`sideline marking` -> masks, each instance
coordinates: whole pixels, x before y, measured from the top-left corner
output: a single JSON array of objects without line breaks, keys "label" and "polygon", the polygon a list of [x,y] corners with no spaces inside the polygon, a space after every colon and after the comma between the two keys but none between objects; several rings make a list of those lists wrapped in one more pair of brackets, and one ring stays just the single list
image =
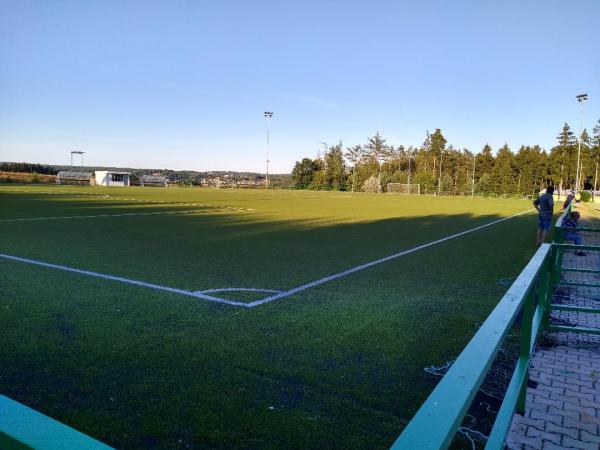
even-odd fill
[{"label": "sideline marking", "polygon": [[238,306],[248,307],[246,303],[233,301],[212,296],[199,292],[195,292],[149,283],[137,280],[90,271],[86,270],[78,269],[66,266],[39,261],[0,253],[1,258],[40,266],[89,276],[99,278],[122,282],[128,284],[149,288],[170,292],[203,299],[208,301]]},{"label": "sideline marking", "polygon": [[[230,290],[241,290],[245,288],[208,289],[201,291],[189,291],[106,274],[79,269],[0,253],[1,258],[79,274],[126,283],[143,287],[166,291],[203,299],[208,301],[236,306],[251,308],[283,298],[311,288],[346,276],[359,271],[397,258],[485,228],[534,211],[531,209],[500,219],[439,239],[372,261],[360,265],[288,290],[283,291],[256,301],[246,303],[234,301],[208,295],[209,292],[214,292]],[[275,292],[275,290],[259,289],[264,292],[270,291]],[[246,288],[248,290],[260,290],[256,288]]]},{"label": "sideline marking", "polygon": [[206,213],[225,211],[245,211],[248,209],[239,208],[226,207],[222,209],[197,209],[181,211],[173,211],[147,212],[131,213],[109,214],[88,215],[72,216],[61,216],[29,218],[0,219],[0,222],[13,222],[30,221],[53,220],[76,219],[98,218],[115,217],[138,216],[168,215],[187,214],[202,212],[208,212]]},{"label": "sideline marking", "polygon": [[528,213],[535,209],[531,209],[514,215],[493,221],[489,223],[482,225],[415,247],[372,261],[360,265],[332,275],[296,287],[278,294],[273,295],[247,304],[251,307],[260,305],[286,297],[316,286],[341,278],[359,271],[394,259],[429,247],[464,235]]}]

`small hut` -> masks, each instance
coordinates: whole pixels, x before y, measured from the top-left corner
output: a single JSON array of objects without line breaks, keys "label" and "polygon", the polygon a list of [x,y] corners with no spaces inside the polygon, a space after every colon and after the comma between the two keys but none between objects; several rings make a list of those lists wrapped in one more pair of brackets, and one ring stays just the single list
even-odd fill
[{"label": "small hut", "polygon": [[56,180],[56,184],[67,185],[94,185],[94,175],[92,172],[74,171],[59,171]]},{"label": "small hut", "polygon": [[142,175],[140,178],[140,186],[151,187],[167,187],[167,177],[160,175]]}]

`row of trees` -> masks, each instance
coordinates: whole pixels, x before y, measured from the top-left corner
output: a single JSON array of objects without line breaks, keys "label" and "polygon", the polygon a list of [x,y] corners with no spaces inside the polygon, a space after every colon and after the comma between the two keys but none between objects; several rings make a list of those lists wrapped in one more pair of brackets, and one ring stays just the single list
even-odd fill
[{"label": "row of trees", "polygon": [[[440,129],[431,134],[427,132],[426,139],[419,148],[389,145],[379,133],[369,138],[364,145],[357,145],[344,149],[342,143],[332,146],[326,146],[324,153],[315,159],[305,158],[295,164],[292,174],[293,186],[298,189],[369,191],[385,191],[388,183],[401,183],[420,184],[422,193],[434,193],[450,195],[464,195],[472,192],[485,193],[531,195],[551,184],[556,185],[561,191],[574,188],[577,172],[578,141],[566,122],[557,137],[557,144],[547,152],[538,145],[520,147],[515,153],[506,144],[495,153],[487,143],[480,152],[476,154],[466,149],[457,149],[448,144]],[[591,136],[584,129],[581,136],[580,177],[580,189],[596,189],[600,156],[600,119]]]},{"label": "row of trees", "polygon": [[27,163],[13,163],[7,162],[5,163],[0,163],[0,171],[8,172],[27,173],[32,173],[52,175],[56,175],[59,171],[54,167],[37,164]]}]

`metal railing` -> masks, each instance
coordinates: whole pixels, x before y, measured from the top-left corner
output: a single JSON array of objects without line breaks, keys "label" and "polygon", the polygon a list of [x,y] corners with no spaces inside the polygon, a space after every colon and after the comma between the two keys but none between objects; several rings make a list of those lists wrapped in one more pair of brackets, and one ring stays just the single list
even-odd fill
[{"label": "metal railing", "polygon": [[[570,286],[596,288],[600,288],[600,283],[585,283],[563,280],[562,274],[566,272],[577,273],[600,274],[600,247],[596,246],[582,245],[572,245],[563,243],[567,240],[568,234],[568,229],[563,226],[563,222],[571,212],[574,204],[572,201],[557,220],[554,229],[554,241],[553,248],[556,254],[555,271],[553,275],[554,284],[558,286]],[[568,267],[563,266],[564,255],[566,251],[592,252],[596,254],[595,265],[595,269],[586,268]],[[586,327],[558,325],[548,324],[545,328],[550,331],[592,334],[600,335],[600,329]],[[567,311],[594,314],[600,314],[600,309],[596,308],[550,303],[550,310],[561,311]],[[600,233],[600,229],[587,227],[578,227],[576,232]]]},{"label": "metal railing", "polygon": [[542,244],[535,254],[456,360],[402,433],[392,446],[393,450],[406,449],[435,450],[448,447],[454,438],[472,402],[506,337],[511,329],[518,315],[522,311],[519,358],[503,402],[488,440],[486,448],[501,448],[515,410],[524,413],[527,373],[531,351],[537,336],[549,312],[548,307],[552,291],[552,274],[554,261],[551,244]]},{"label": "metal railing", "polygon": [[47,450],[108,450],[110,447],[80,432],[42,414],[7,397],[0,395],[0,450],[22,450],[26,449]]},{"label": "metal railing", "polygon": [[[600,252],[600,247],[565,244],[565,230],[562,225],[563,221],[571,211],[571,203],[557,220],[554,229],[554,243],[542,244],[512,285],[482,325],[392,446],[392,450],[409,449],[432,450],[448,448],[455,436],[497,354],[520,314],[519,356],[515,369],[486,444],[485,449],[501,449],[515,412],[524,414],[529,361],[538,336],[543,330],[599,334],[599,329],[553,325],[549,323],[551,310],[600,313],[599,309],[551,303],[555,286],[579,286],[600,287],[600,284],[570,282],[562,280],[561,273],[570,271],[600,273],[598,269],[562,268],[564,252],[574,250]],[[600,229],[577,228],[581,231],[600,232]]]}]

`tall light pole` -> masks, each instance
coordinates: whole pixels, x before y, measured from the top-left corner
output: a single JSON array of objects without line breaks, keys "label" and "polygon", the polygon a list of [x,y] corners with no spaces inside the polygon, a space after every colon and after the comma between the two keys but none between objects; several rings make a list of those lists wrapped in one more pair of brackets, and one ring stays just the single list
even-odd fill
[{"label": "tall light pole", "polygon": [[408,157],[408,186],[409,194],[411,191],[411,163],[412,155],[410,149],[407,151]]},{"label": "tall light pole", "polygon": [[83,167],[83,156],[85,152],[83,151],[71,151],[71,166],[73,166],[73,155],[75,154],[80,155],[81,159],[81,167]]},{"label": "tall light pole", "polygon": [[273,116],[273,112],[268,111],[264,111],[264,116],[266,120],[267,128],[267,149],[266,172],[266,180],[265,178],[266,185],[265,183],[266,188],[269,188],[269,166],[270,160],[269,162],[270,144],[270,121]]},{"label": "tall light pole", "polygon": [[575,196],[579,188],[580,154],[581,148],[581,140],[583,129],[583,106],[584,102],[588,100],[588,95],[584,93],[576,96],[577,100],[580,104],[580,129],[578,143],[577,166],[576,178],[575,187]]},{"label": "tall light pole", "polygon": [[443,148],[440,153],[440,165],[439,169],[438,186],[438,195],[441,195],[442,181],[442,172],[443,152]]},{"label": "tall light pole", "polygon": [[476,156],[474,152],[473,159],[473,166],[472,183],[472,197],[474,197],[475,176],[475,168]]}]

